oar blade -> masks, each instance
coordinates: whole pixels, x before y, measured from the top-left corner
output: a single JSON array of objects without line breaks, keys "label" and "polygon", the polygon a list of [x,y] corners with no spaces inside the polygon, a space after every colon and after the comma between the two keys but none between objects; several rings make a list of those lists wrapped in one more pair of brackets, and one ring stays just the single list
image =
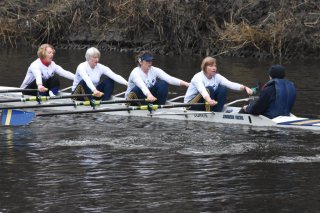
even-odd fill
[{"label": "oar blade", "polygon": [[35,116],[35,113],[31,112],[21,111],[22,110],[4,109],[6,110],[2,110],[1,119],[1,124],[5,126],[17,126],[26,125],[30,123]]}]

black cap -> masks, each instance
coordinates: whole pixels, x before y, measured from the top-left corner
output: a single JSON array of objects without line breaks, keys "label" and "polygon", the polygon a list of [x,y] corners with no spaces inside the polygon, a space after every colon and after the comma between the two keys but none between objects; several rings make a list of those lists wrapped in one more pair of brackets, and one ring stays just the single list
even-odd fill
[{"label": "black cap", "polygon": [[283,79],[285,76],[285,70],[283,66],[278,64],[274,65],[273,64],[269,70],[269,74],[272,79],[275,78]]}]

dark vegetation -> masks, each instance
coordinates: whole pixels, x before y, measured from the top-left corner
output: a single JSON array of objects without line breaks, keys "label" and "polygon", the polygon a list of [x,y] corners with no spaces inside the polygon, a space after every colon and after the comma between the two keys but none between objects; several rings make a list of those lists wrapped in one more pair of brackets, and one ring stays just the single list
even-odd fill
[{"label": "dark vegetation", "polygon": [[101,50],[136,51],[147,49],[159,54],[174,54],[189,55],[193,54],[208,55],[226,55],[240,57],[249,57],[282,59],[307,58],[319,58],[320,42],[320,5],[318,0],[281,0],[277,1],[265,0],[127,0],[1,0],[0,5],[0,45],[15,47],[22,45],[37,46],[42,43],[50,43],[59,48],[85,48],[92,45],[98,46]]}]

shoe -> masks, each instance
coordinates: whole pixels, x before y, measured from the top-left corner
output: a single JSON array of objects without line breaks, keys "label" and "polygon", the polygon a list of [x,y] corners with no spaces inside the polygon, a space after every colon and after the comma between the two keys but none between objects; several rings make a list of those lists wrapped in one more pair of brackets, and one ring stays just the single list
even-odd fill
[{"label": "shoe", "polygon": [[55,97],[56,95],[51,91],[49,91],[49,96],[51,97]]}]

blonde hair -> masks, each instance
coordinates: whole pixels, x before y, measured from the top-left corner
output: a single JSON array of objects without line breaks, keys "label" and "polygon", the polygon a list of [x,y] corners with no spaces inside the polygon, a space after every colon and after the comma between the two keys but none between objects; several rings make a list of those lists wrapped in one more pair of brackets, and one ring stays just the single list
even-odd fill
[{"label": "blonde hair", "polygon": [[42,44],[38,49],[37,53],[38,57],[42,59],[45,58],[46,54],[46,50],[47,48],[51,48],[53,51],[53,55],[55,52],[55,50],[53,46],[49,44]]},{"label": "blonde hair", "polygon": [[201,66],[201,70],[206,73],[206,68],[209,66],[216,65],[216,59],[212,57],[208,57],[210,56],[206,57],[202,60]]},{"label": "blonde hair", "polygon": [[97,48],[93,47],[89,47],[91,48],[87,49],[85,56],[85,57],[87,61],[94,56],[98,56],[99,58],[101,57],[101,53],[100,52]]}]

